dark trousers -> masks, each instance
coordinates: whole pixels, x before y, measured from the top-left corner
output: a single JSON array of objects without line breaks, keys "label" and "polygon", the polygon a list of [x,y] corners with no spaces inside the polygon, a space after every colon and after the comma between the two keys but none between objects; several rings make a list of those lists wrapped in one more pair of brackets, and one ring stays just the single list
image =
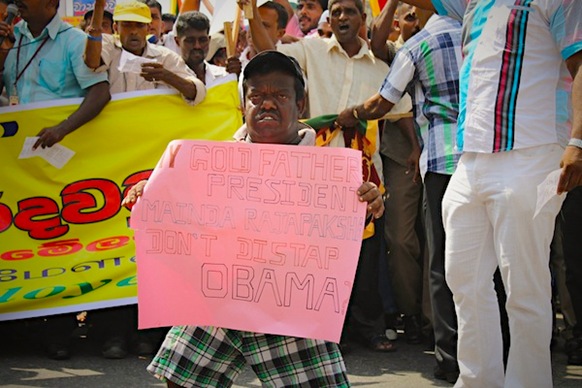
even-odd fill
[{"label": "dark trousers", "polygon": [[424,181],[425,198],[426,204],[425,209],[426,233],[429,255],[429,288],[431,300],[433,317],[433,328],[435,339],[435,357],[440,368],[444,371],[451,371],[458,370],[457,355],[457,319],[452,294],[445,280],[445,233],[442,221],[442,200],[451,176],[442,174],[427,172]]},{"label": "dark trousers", "polygon": [[381,241],[383,238],[383,228],[384,218],[375,220],[375,234],[370,238],[363,240],[358,262],[355,279],[349,303],[347,320],[351,332],[361,338],[368,340],[375,336],[384,332],[383,306],[378,287],[378,277],[379,259],[381,247]]},{"label": "dark trousers", "polygon": [[422,232],[422,228],[417,228],[419,211],[422,194],[422,185],[412,182],[412,174],[407,173],[408,168],[389,158],[383,157],[383,173],[388,197],[385,202],[386,212],[384,231],[388,250],[388,269],[394,297],[400,313],[410,316],[421,314],[422,308],[423,266],[422,244],[424,236],[419,236],[419,231]]},{"label": "dark trousers", "polygon": [[559,215],[562,229],[562,237],[564,258],[566,266],[566,283],[570,296],[575,317],[577,322],[573,330],[574,337],[582,337],[582,186],[569,192],[563,204]]}]

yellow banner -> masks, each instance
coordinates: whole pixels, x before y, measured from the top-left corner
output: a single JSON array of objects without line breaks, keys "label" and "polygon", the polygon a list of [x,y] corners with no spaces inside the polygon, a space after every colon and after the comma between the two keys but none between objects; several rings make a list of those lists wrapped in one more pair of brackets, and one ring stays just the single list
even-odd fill
[{"label": "yellow banner", "polygon": [[148,177],[169,142],[174,139],[228,140],[242,123],[236,81],[210,88],[203,104],[193,107],[186,104],[180,96],[157,91],[132,93],[110,102],[98,117],[66,137],[60,144],[74,151],[76,155],[60,170],[40,158],[18,159],[26,137],[34,136],[44,127],[55,125],[76,109],[80,100],[63,100],[46,104],[33,104],[0,109],[0,235],[0,321],[135,303],[137,291],[136,284],[133,233],[128,227],[129,210],[119,207],[125,191],[139,180]]}]

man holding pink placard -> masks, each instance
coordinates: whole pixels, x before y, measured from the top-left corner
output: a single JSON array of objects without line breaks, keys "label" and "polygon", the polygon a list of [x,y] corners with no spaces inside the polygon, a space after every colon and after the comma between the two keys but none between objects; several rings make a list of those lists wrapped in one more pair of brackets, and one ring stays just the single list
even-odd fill
[{"label": "man holding pink placard", "polygon": [[[168,387],[193,386],[231,386],[245,364],[249,363],[264,385],[280,387],[285,386],[349,387],[342,355],[337,344],[326,340],[267,334],[209,326],[174,326],[168,334],[158,353],[148,367],[148,371],[167,382]],[[245,68],[243,85],[246,123],[234,136],[240,142],[308,146],[315,146],[315,130],[297,121],[305,105],[305,86],[300,68],[294,60],[284,54],[273,51],[266,51],[255,56]],[[380,217],[384,211],[382,197],[377,187],[371,183],[363,183],[357,191],[359,202],[367,202],[367,217]],[[124,202],[131,205],[143,192],[144,182],[133,187]]]}]

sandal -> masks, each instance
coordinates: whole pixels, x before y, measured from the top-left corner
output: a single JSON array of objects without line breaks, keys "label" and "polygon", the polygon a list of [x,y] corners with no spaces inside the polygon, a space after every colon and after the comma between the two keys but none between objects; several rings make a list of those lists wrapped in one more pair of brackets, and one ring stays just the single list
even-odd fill
[{"label": "sandal", "polygon": [[388,339],[383,333],[378,335],[374,336],[368,340],[368,347],[372,350],[380,352],[391,352],[396,350],[396,347],[393,342]]}]

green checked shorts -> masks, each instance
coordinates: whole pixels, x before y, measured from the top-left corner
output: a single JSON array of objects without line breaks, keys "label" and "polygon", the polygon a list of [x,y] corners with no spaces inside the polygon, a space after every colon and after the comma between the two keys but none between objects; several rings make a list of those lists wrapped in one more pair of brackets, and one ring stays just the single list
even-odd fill
[{"label": "green checked shorts", "polygon": [[327,341],[256,333],[212,327],[186,326],[174,326],[167,335],[159,351],[146,369],[160,380],[167,380],[184,387],[230,387],[247,362],[250,365],[265,387],[349,387],[345,366],[338,345]]}]

